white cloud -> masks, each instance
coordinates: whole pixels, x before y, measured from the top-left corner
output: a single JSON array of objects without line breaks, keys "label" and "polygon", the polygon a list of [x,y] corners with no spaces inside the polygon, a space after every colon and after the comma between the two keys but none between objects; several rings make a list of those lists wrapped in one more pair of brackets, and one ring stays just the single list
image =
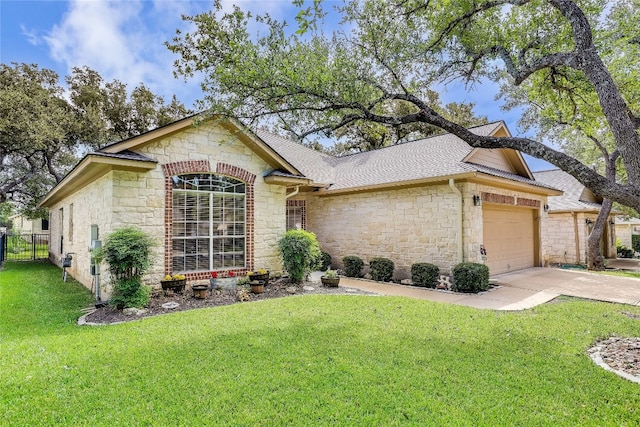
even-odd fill
[{"label": "white cloud", "polygon": [[181,13],[189,11],[189,2],[152,2],[139,0],[117,1],[102,1],[74,0],[69,3],[69,10],[44,38],[53,59],[66,65],[68,72],[75,66],[88,66],[97,71],[107,82],[116,79],[128,84],[129,91],[142,82],[155,93],[163,95],[168,100],[175,92],[187,105],[192,101],[177,93],[185,90],[185,84],[173,78],[173,56],[162,43],[172,38],[177,28],[183,25],[180,17]]}]

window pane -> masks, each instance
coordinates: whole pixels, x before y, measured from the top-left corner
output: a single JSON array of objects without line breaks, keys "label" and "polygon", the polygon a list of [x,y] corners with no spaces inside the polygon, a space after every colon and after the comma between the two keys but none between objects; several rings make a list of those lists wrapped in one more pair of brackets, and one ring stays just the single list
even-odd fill
[{"label": "window pane", "polygon": [[173,177],[173,226],[174,250],[173,261],[174,271],[202,271],[235,267],[245,267],[245,206],[245,184],[232,178],[208,174],[192,174]]}]

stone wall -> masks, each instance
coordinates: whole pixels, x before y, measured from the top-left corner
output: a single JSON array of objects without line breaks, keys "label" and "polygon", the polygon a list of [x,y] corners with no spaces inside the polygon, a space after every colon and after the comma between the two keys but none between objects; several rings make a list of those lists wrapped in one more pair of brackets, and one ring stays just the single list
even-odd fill
[{"label": "stone wall", "polygon": [[[588,239],[591,228],[587,223],[587,219],[594,222],[597,217],[597,213],[577,212],[565,212],[563,213],[549,213],[543,216],[542,223],[543,232],[542,237],[545,258],[549,263],[572,264],[586,264]],[[615,229],[607,224],[601,247],[604,256],[615,257]],[[615,217],[610,216],[610,221]],[[576,237],[576,227],[577,229],[577,240]]]},{"label": "stone wall", "polygon": [[[49,256],[51,261],[60,266],[62,265],[62,258],[68,253],[74,253],[71,267],[67,269],[70,275],[87,287],[91,289],[93,278],[90,273],[90,257],[89,253],[90,239],[90,226],[96,223],[99,227],[99,235],[101,239],[112,230],[113,214],[110,207],[113,196],[113,178],[114,172],[109,172],[89,185],[82,188],[61,202],[50,208],[50,231]],[[101,280],[107,280],[108,278],[106,266],[102,265]],[[63,236],[63,248],[60,252],[60,240]]]},{"label": "stone wall", "polygon": [[[640,227],[640,223],[624,223],[622,224],[616,224],[615,226],[616,238],[620,240],[620,243],[628,248],[632,248],[632,234],[640,234]],[[639,230],[638,233],[634,230]]]},{"label": "stone wall", "polygon": [[417,262],[428,262],[437,265],[443,273],[448,273],[460,260],[459,244],[460,228],[460,203],[462,202],[463,261],[484,262],[479,248],[483,241],[483,222],[481,206],[474,205],[473,196],[485,193],[507,196],[521,207],[525,202],[527,208],[540,210],[546,201],[545,197],[471,182],[454,183],[461,195],[457,194],[446,184],[400,189],[321,196],[310,194],[296,197],[306,200],[307,229],[316,234],[324,250],[331,254],[334,267],[342,268],[341,258],[348,255],[357,255],[366,262],[373,257],[382,256],[393,260],[397,269],[393,278],[400,279],[410,277],[410,266]]},{"label": "stone wall", "polygon": [[[88,250],[88,234],[90,224],[99,224],[101,237],[122,226],[133,225],[152,235],[158,243],[155,249],[155,263],[145,280],[148,284],[159,285],[160,279],[168,270],[165,259],[165,177],[162,166],[169,163],[192,161],[206,162],[214,173],[222,165],[227,169],[234,168],[256,177],[253,190],[253,248],[251,252],[247,251],[247,269],[264,267],[276,272],[282,268],[277,249],[277,240],[285,231],[285,187],[266,184],[262,178],[272,168],[243,143],[222,128],[211,125],[200,125],[147,144],[133,150],[158,161],[158,165],[154,170],[144,173],[113,171],[69,196],[51,208],[51,258],[59,264],[61,256],[56,249],[61,231],[65,238],[64,252],[75,252],[73,267],[69,270],[71,275],[86,286],[91,287],[92,277],[89,273],[90,256]],[[68,212],[73,203],[74,239],[69,241]],[[110,287],[108,275],[103,273],[102,277],[106,295]],[[64,208],[64,228],[59,227],[59,208]]]},{"label": "stone wall", "polygon": [[447,271],[457,262],[457,245],[455,237],[458,232],[457,222],[459,198],[445,185],[319,197],[307,196],[307,228],[316,233],[323,249],[332,255],[334,267],[342,267],[341,259],[348,255],[357,255],[367,263],[373,257],[387,257],[394,261],[396,268],[395,278],[409,277],[411,264],[418,262],[428,262],[439,266],[442,270]]}]

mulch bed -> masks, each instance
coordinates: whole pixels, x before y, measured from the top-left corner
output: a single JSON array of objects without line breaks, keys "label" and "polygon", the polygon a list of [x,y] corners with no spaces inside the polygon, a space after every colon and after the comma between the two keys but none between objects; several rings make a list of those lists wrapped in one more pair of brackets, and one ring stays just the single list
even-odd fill
[{"label": "mulch bed", "polygon": [[[125,322],[158,315],[180,311],[219,306],[298,295],[321,294],[348,294],[373,295],[373,293],[351,288],[339,287],[335,288],[325,287],[320,283],[291,284],[288,279],[280,279],[269,282],[264,288],[264,294],[253,294],[248,287],[240,286],[235,290],[231,289],[210,290],[204,300],[195,298],[189,286],[181,293],[175,293],[171,291],[154,290],[147,308],[140,313],[133,315],[125,315],[122,311],[109,306],[102,307],[85,316],[85,322],[99,324],[109,324]],[[179,303],[178,307],[171,309],[163,308],[162,305],[171,302]],[[238,292],[246,291],[241,296],[246,301],[240,301]]]}]

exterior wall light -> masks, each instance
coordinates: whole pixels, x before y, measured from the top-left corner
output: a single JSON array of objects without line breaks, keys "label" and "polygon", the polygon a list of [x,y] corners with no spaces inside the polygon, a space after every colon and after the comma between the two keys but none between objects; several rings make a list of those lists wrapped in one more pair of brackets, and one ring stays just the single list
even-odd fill
[{"label": "exterior wall light", "polygon": [[609,223],[609,225],[613,227],[614,225],[615,227],[615,220],[610,220]]},{"label": "exterior wall light", "polygon": [[545,213],[547,213],[549,210],[549,206],[548,204],[544,204],[543,208]]},{"label": "exterior wall light", "polygon": [[473,197],[473,202],[474,206],[480,206],[482,205],[482,201],[480,197],[481,196],[475,195]]},{"label": "exterior wall light", "polygon": [[585,221],[585,223],[589,226],[593,225],[593,220],[592,220],[588,218]]}]

